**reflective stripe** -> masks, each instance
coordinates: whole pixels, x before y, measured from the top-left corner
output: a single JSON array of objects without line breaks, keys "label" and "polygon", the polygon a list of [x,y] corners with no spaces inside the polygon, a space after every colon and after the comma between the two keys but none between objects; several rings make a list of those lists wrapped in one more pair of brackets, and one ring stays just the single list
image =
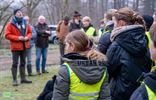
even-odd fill
[{"label": "reflective stripe", "polygon": [[70,76],[70,88],[69,86],[70,90],[70,93],[68,97],[69,100],[97,100],[99,96],[99,91],[100,93],[101,86],[105,79],[106,75],[106,71],[102,74],[104,74],[102,78],[98,83],[94,84],[87,84],[83,82],[81,82],[81,81],[73,71],[68,64],[68,63],[65,62],[63,65],[65,65],[68,69],[69,71],[68,72]]},{"label": "reflective stripe", "polygon": [[99,92],[91,93],[82,93],[84,94],[77,93],[70,91],[71,95],[78,96],[95,96],[99,94]]},{"label": "reflective stripe", "polygon": [[69,95],[68,99],[69,97],[69,100],[78,100],[74,98]]}]

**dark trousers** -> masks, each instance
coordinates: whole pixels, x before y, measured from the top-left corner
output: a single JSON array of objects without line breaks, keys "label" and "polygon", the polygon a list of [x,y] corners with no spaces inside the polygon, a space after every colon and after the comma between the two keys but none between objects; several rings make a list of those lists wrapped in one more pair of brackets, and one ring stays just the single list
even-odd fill
[{"label": "dark trousers", "polygon": [[[25,65],[26,51],[24,50],[22,51],[12,51],[12,62],[13,60],[12,69],[11,67],[12,72],[13,80],[18,80],[16,79],[17,77],[17,71],[18,65],[19,65],[20,74],[21,80],[25,80]],[[20,60],[20,64],[19,64],[18,64],[19,58]]]},{"label": "dark trousers", "polygon": [[20,67],[25,67],[25,63],[26,51],[25,50],[23,51],[12,51],[12,58],[13,62],[12,67],[17,68],[18,66],[18,61],[20,57]]},{"label": "dark trousers", "polygon": [[64,55],[65,45],[63,43],[59,43],[60,49],[60,64],[63,64],[62,56]]}]

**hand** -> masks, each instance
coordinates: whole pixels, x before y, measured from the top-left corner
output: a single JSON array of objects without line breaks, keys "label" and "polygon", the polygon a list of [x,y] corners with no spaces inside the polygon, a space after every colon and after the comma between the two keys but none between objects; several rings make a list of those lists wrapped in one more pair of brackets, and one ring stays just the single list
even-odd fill
[{"label": "hand", "polygon": [[51,32],[46,30],[45,32],[48,34],[51,34]]},{"label": "hand", "polygon": [[22,36],[20,36],[19,35],[18,40],[23,41],[24,41],[24,37]]},{"label": "hand", "polygon": [[27,37],[28,36],[24,37],[24,41],[28,41],[30,39]]},{"label": "hand", "polygon": [[89,51],[87,55],[88,58],[92,60],[103,61],[107,61],[107,59],[106,55],[103,54],[96,50],[93,49]]}]

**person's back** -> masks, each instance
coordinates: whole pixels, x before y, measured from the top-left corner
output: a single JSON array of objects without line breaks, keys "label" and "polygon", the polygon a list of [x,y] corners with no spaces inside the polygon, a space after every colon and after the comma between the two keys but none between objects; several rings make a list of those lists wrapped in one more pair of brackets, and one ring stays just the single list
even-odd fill
[{"label": "person's back", "polygon": [[[133,92],[133,93],[130,99],[131,100],[154,100],[156,97],[156,66],[152,67],[152,68],[150,73],[144,73],[140,79],[139,81],[143,83]],[[156,48],[156,32],[155,34],[156,30],[155,26],[156,24],[155,25],[156,19],[155,21],[156,17],[154,15],[154,21],[151,28],[150,29],[150,34],[152,38],[151,37],[152,41],[150,43],[150,52],[151,58],[152,60],[156,60],[156,52],[155,54]]]},{"label": "person's back", "polygon": [[[142,73],[143,72],[149,72],[151,68],[151,61],[149,52],[147,46],[147,41],[145,37],[145,31],[143,23],[143,19],[139,15],[135,15],[133,11],[131,9],[127,8],[121,8],[113,15],[115,26],[114,24],[115,29],[112,32],[110,40],[112,42],[106,54],[108,58],[108,62],[109,66],[108,69],[109,75],[111,79],[111,92],[112,100],[128,100],[133,92],[133,91],[141,84],[137,82],[137,80]],[[131,16],[136,17],[137,20],[142,20],[139,22],[133,20]],[[133,23],[137,23],[137,25],[136,25]],[[119,18],[124,18],[122,19]]]},{"label": "person's back", "polygon": [[151,72],[143,75],[143,77],[145,77],[140,87],[137,88],[132,95],[130,99],[131,100],[154,100],[156,97],[156,69],[155,71],[156,67],[153,67],[154,71]]},{"label": "person's back", "polygon": [[[98,56],[102,54],[100,53],[101,54],[95,53],[94,53],[94,55],[98,55],[96,59],[98,59],[96,60],[91,58],[89,58],[93,60],[89,60],[88,56],[86,55],[92,55],[93,53],[90,52],[93,52],[89,50],[89,40],[87,36],[81,31],[72,31],[74,32],[68,34],[65,40],[66,45],[66,49],[67,53],[68,54],[64,55],[63,59],[65,63],[61,66],[61,69],[60,69],[55,83],[53,96],[52,100],[66,100],[70,99],[85,100],[95,99],[96,100],[111,100],[110,95],[108,81],[107,69],[106,69],[104,60],[98,60],[99,59],[101,58],[104,59],[104,56]],[[76,45],[74,47],[74,49],[72,49],[72,45]],[[79,36],[79,38],[75,38],[78,36]],[[79,44],[79,48],[78,46]]]}]

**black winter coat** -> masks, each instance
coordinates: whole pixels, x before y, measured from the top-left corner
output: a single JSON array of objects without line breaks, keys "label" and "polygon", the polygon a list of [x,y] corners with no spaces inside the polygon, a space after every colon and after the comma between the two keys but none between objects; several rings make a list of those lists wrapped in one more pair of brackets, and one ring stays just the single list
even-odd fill
[{"label": "black winter coat", "polygon": [[101,53],[106,54],[107,50],[109,47],[111,43],[110,37],[111,35],[112,29],[113,31],[114,24],[113,23],[111,24],[107,26],[106,25],[105,31],[101,37],[100,38],[99,43],[97,48]]},{"label": "black winter coat", "polygon": [[141,72],[149,72],[151,68],[151,61],[149,52],[147,46],[147,41],[145,37],[145,31],[142,25],[130,25],[129,26],[125,26],[121,28],[116,29],[112,31],[111,38],[112,43],[107,51],[106,56],[107,54],[108,59],[108,63],[109,65],[108,69],[109,75],[111,79],[111,92],[112,100],[129,100],[130,97],[133,92],[133,91],[141,84],[137,82],[138,77],[143,73]]},{"label": "black winter coat", "polygon": [[69,31],[71,32],[75,30],[80,30],[83,26],[82,22],[80,21],[79,20],[79,24],[76,24],[73,19],[71,23],[70,21]]},{"label": "black winter coat", "polygon": [[36,43],[36,47],[43,48],[47,48],[48,46],[48,37],[51,36],[44,31],[49,30],[48,26],[45,22],[45,24],[42,24],[38,23],[35,27],[37,34]]}]

